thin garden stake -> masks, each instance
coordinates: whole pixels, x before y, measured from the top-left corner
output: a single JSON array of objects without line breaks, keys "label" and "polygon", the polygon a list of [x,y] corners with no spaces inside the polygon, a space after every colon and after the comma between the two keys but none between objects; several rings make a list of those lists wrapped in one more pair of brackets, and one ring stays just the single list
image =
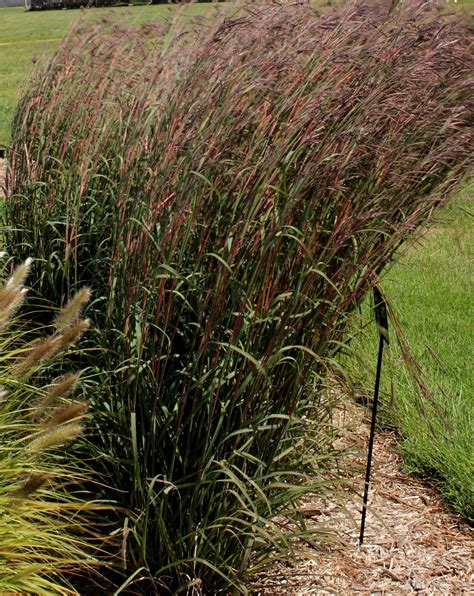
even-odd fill
[{"label": "thin garden stake", "polygon": [[363,545],[367,507],[370,482],[372,459],[377,411],[381,373],[383,357],[384,342],[388,342],[388,321],[386,304],[382,294],[378,288],[374,286],[374,305],[376,322],[379,333],[379,344],[375,384],[369,443],[365,480],[363,502],[359,541],[359,545]]}]

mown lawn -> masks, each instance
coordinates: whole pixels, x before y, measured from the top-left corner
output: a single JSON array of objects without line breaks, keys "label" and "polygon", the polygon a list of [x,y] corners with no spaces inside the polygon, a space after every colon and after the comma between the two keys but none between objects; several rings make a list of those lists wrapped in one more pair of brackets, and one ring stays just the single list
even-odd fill
[{"label": "mown lawn", "polygon": [[[474,185],[471,181],[452,203],[445,208],[432,230],[403,256],[386,277],[383,286],[404,335],[416,360],[421,366],[422,378],[431,395],[424,395],[406,369],[392,328],[391,333],[391,344],[386,356],[383,377],[384,408],[381,416],[384,423],[394,427],[401,435],[400,449],[409,470],[436,481],[447,500],[457,511],[474,522],[474,366],[474,346],[472,340],[474,333],[473,279],[474,239],[472,232],[474,210],[472,201]],[[376,357],[377,339],[371,313],[367,307],[360,316],[367,329],[352,345],[355,356],[350,365],[354,373],[365,389],[364,393],[371,394]]]},{"label": "mown lawn", "polygon": [[426,415],[416,407],[415,387],[396,360],[393,366],[393,375],[399,397],[392,415],[404,438],[400,448],[410,469],[435,478],[449,502],[462,514],[474,522],[474,343],[473,267],[474,251],[473,221],[474,213],[472,201],[474,186],[472,182],[441,215],[442,221],[428,234],[421,247],[412,249],[393,271],[385,286],[399,314],[400,323],[415,354],[425,371],[427,384],[432,392],[437,409],[427,404]]}]

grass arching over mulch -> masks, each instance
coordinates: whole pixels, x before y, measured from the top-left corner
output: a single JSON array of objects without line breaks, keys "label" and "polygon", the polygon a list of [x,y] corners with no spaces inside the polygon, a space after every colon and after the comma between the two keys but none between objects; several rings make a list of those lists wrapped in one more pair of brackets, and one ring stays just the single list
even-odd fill
[{"label": "grass arching over mulch", "polygon": [[[107,403],[112,416],[98,420],[97,454],[108,459],[106,469],[128,508],[124,574],[141,586],[182,588],[203,582],[211,589],[240,584],[251,567],[265,564],[269,551],[286,544],[271,523],[306,486],[290,481],[293,471],[280,467],[287,449],[294,449],[293,415],[314,389],[312,373],[324,375],[326,363],[340,347],[347,318],[396,251],[434,207],[445,201],[466,165],[469,130],[465,125],[468,98],[464,84],[467,56],[461,26],[418,21],[422,10],[404,5],[386,22],[381,11],[353,8],[319,18],[309,7],[269,8],[173,39],[150,52],[150,43],[162,39],[157,25],[136,31],[111,23],[92,29],[79,27],[33,84],[16,114],[7,210],[12,224],[10,243],[20,251],[38,245],[47,270],[38,286],[46,296],[63,295],[86,278],[94,284],[100,307],[92,311],[101,329],[102,367],[113,371],[96,403]],[[324,422],[320,401],[313,420]]]}]

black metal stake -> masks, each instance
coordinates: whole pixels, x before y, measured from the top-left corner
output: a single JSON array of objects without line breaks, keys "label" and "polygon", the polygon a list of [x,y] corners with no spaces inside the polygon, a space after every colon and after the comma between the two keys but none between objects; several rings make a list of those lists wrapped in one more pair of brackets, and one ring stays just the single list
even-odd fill
[{"label": "black metal stake", "polygon": [[374,441],[380,382],[383,357],[384,342],[388,342],[388,321],[386,305],[382,295],[379,289],[375,287],[374,292],[375,313],[376,321],[379,331],[379,344],[375,383],[371,422],[369,444],[365,480],[361,523],[359,541],[359,545],[363,545],[369,491]]}]

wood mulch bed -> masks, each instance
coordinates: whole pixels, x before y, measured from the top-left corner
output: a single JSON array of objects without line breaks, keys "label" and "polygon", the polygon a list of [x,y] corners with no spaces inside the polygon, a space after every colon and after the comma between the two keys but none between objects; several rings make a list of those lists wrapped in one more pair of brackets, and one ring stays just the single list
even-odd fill
[{"label": "wood mulch bed", "polygon": [[357,475],[351,481],[352,488],[345,493],[342,506],[320,501],[302,503],[302,510],[318,524],[331,529],[340,540],[321,551],[307,549],[294,566],[279,566],[270,573],[256,577],[251,593],[264,595],[349,594],[406,594],[435,595],[474,594],[474,532],[463,519],[449,511],[433,485],[403,472],[400,459],[395,450],[395,436],[389,432],[380,433],[376,438],[364,546],[358,547],[360,516],[369,426],[368,411],[351,403],[344,403],[338,412],[338,424],[343,430],[344,441],[352,449],[346,459],[347,469],[357,470]]}]

